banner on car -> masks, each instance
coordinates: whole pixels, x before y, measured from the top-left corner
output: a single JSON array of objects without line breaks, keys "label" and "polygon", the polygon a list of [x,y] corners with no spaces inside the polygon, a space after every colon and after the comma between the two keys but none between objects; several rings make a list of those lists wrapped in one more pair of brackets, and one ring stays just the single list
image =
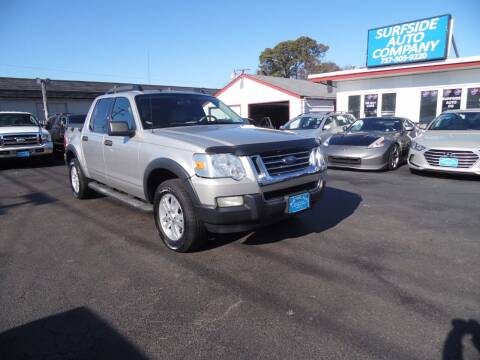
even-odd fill
[{"label": "banner on car", "polygon": [[367,67],[374,67],[427,61],[445,59],[448,52],[451,15],[443,15],[434,17],[372,29],[368,30],[367,61]]}]

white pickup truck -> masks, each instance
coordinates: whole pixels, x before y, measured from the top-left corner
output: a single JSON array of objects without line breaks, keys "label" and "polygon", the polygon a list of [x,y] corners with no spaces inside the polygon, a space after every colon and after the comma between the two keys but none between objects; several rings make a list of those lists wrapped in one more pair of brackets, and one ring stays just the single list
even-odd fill
[{"label": "white pickup truck", "polygon": [[24,158],[49,155],[53,153],[53,146],[51,137],[48,131],[41,128],[37,120],[32,114],[25,112],[0,111],[0,159],[9,158]]},{"label": "white pickup truck", "polygon": [[195,248],[205,239],[206,231],[225,233],[244,231],[288,217],[313,207],[320,198],[325,187],[326,163],[316,139],[302,137],[290,132],[259,128],[250,125],[215,97],[206,94],[168,91],[145,91],[137,87],[132,90],[117,88],[96,99],[91,106],[82,130],[67,128],[65,160],[69,167],[70,182],[74,196],[81,199],[89,196],[92,190],[114,197],[139,209],[153,212],[158,231],[166,246],[173,250],[183,252]]}]

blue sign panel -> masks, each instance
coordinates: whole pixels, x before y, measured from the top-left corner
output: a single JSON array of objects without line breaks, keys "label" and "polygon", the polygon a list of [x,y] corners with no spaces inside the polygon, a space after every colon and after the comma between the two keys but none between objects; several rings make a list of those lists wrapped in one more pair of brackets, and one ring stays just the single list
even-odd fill
[{"label": "blue sign panel", "polygon": [[450,19],[450,14],[425,19],[368,30],[367,67],[373,67],[434,60],[445,59],[447,56],[449,39]]}]

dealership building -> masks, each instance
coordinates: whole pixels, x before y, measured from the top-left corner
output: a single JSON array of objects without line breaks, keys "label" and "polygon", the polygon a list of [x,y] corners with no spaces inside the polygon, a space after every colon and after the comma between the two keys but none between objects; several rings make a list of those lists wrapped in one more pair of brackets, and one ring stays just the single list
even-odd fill
[{"label": "dealership building", "polygon": [[443,111],[459,109],[480,108],[480,56],[449,58],[452,42],[452,22],[450,14],[386,27],[369,30],[367,58],[367,67],[363,68],[310,75],[309,80],[322,84],[331,84],[336,88],[337,110],[353,113],[356,117],[375,116],[398,116],[408,118],[415,122],[427,123]]}]

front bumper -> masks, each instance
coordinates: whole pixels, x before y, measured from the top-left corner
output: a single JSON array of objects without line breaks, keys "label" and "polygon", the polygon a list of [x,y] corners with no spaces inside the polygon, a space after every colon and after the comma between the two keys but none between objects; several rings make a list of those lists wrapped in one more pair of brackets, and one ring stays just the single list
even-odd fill
[{"label": "front bumper", "polygon": [[322,150],[327,158],[328,163],[328,167],[346,168],[368,170],[380,170],[386,168],[388,165],[388,146],[385,146],[377,148],[369,148],[361,146],[349,146],[331,145],[322,147]]},{"label": "front bumper", "polygon": [[14,146],[16,147],[0,147],[0,159],[7,158],[15,158],[19,157],[16,153],[27,151],[29,152],[29,157],[39,156],[52,154],[53,150],[53,142],[48,142],[40,145]]},{"label": "front bumper", "polygon": [[409,168],[413,170],[420,171],[425,171],[443,173],[450,173],[472,175],[480,175],[480,160],[468,168],[457,168],[437,166],[433,166],[429,164],[423,155],[425,151],[418,151],[411,148],[407,160]]},{"label": "front bumper", "polygon": [[288,196],[306,192],[310,192],[310,210],[320,200],[324,191],[326,184],[324,173],[320,173],[313,181],[296,184],[291,183],[292,187],[285,184],[281,187],[266,189],[259,193],[243,195],[244,199],[244,206],[226,207],[222,208],[216,206],[196,205],[196,211],[200,219],[205,225],[208,230],[215,233],[231,233],[247,231],[278,221],[290,216],[286,211],[287,207]]}]

